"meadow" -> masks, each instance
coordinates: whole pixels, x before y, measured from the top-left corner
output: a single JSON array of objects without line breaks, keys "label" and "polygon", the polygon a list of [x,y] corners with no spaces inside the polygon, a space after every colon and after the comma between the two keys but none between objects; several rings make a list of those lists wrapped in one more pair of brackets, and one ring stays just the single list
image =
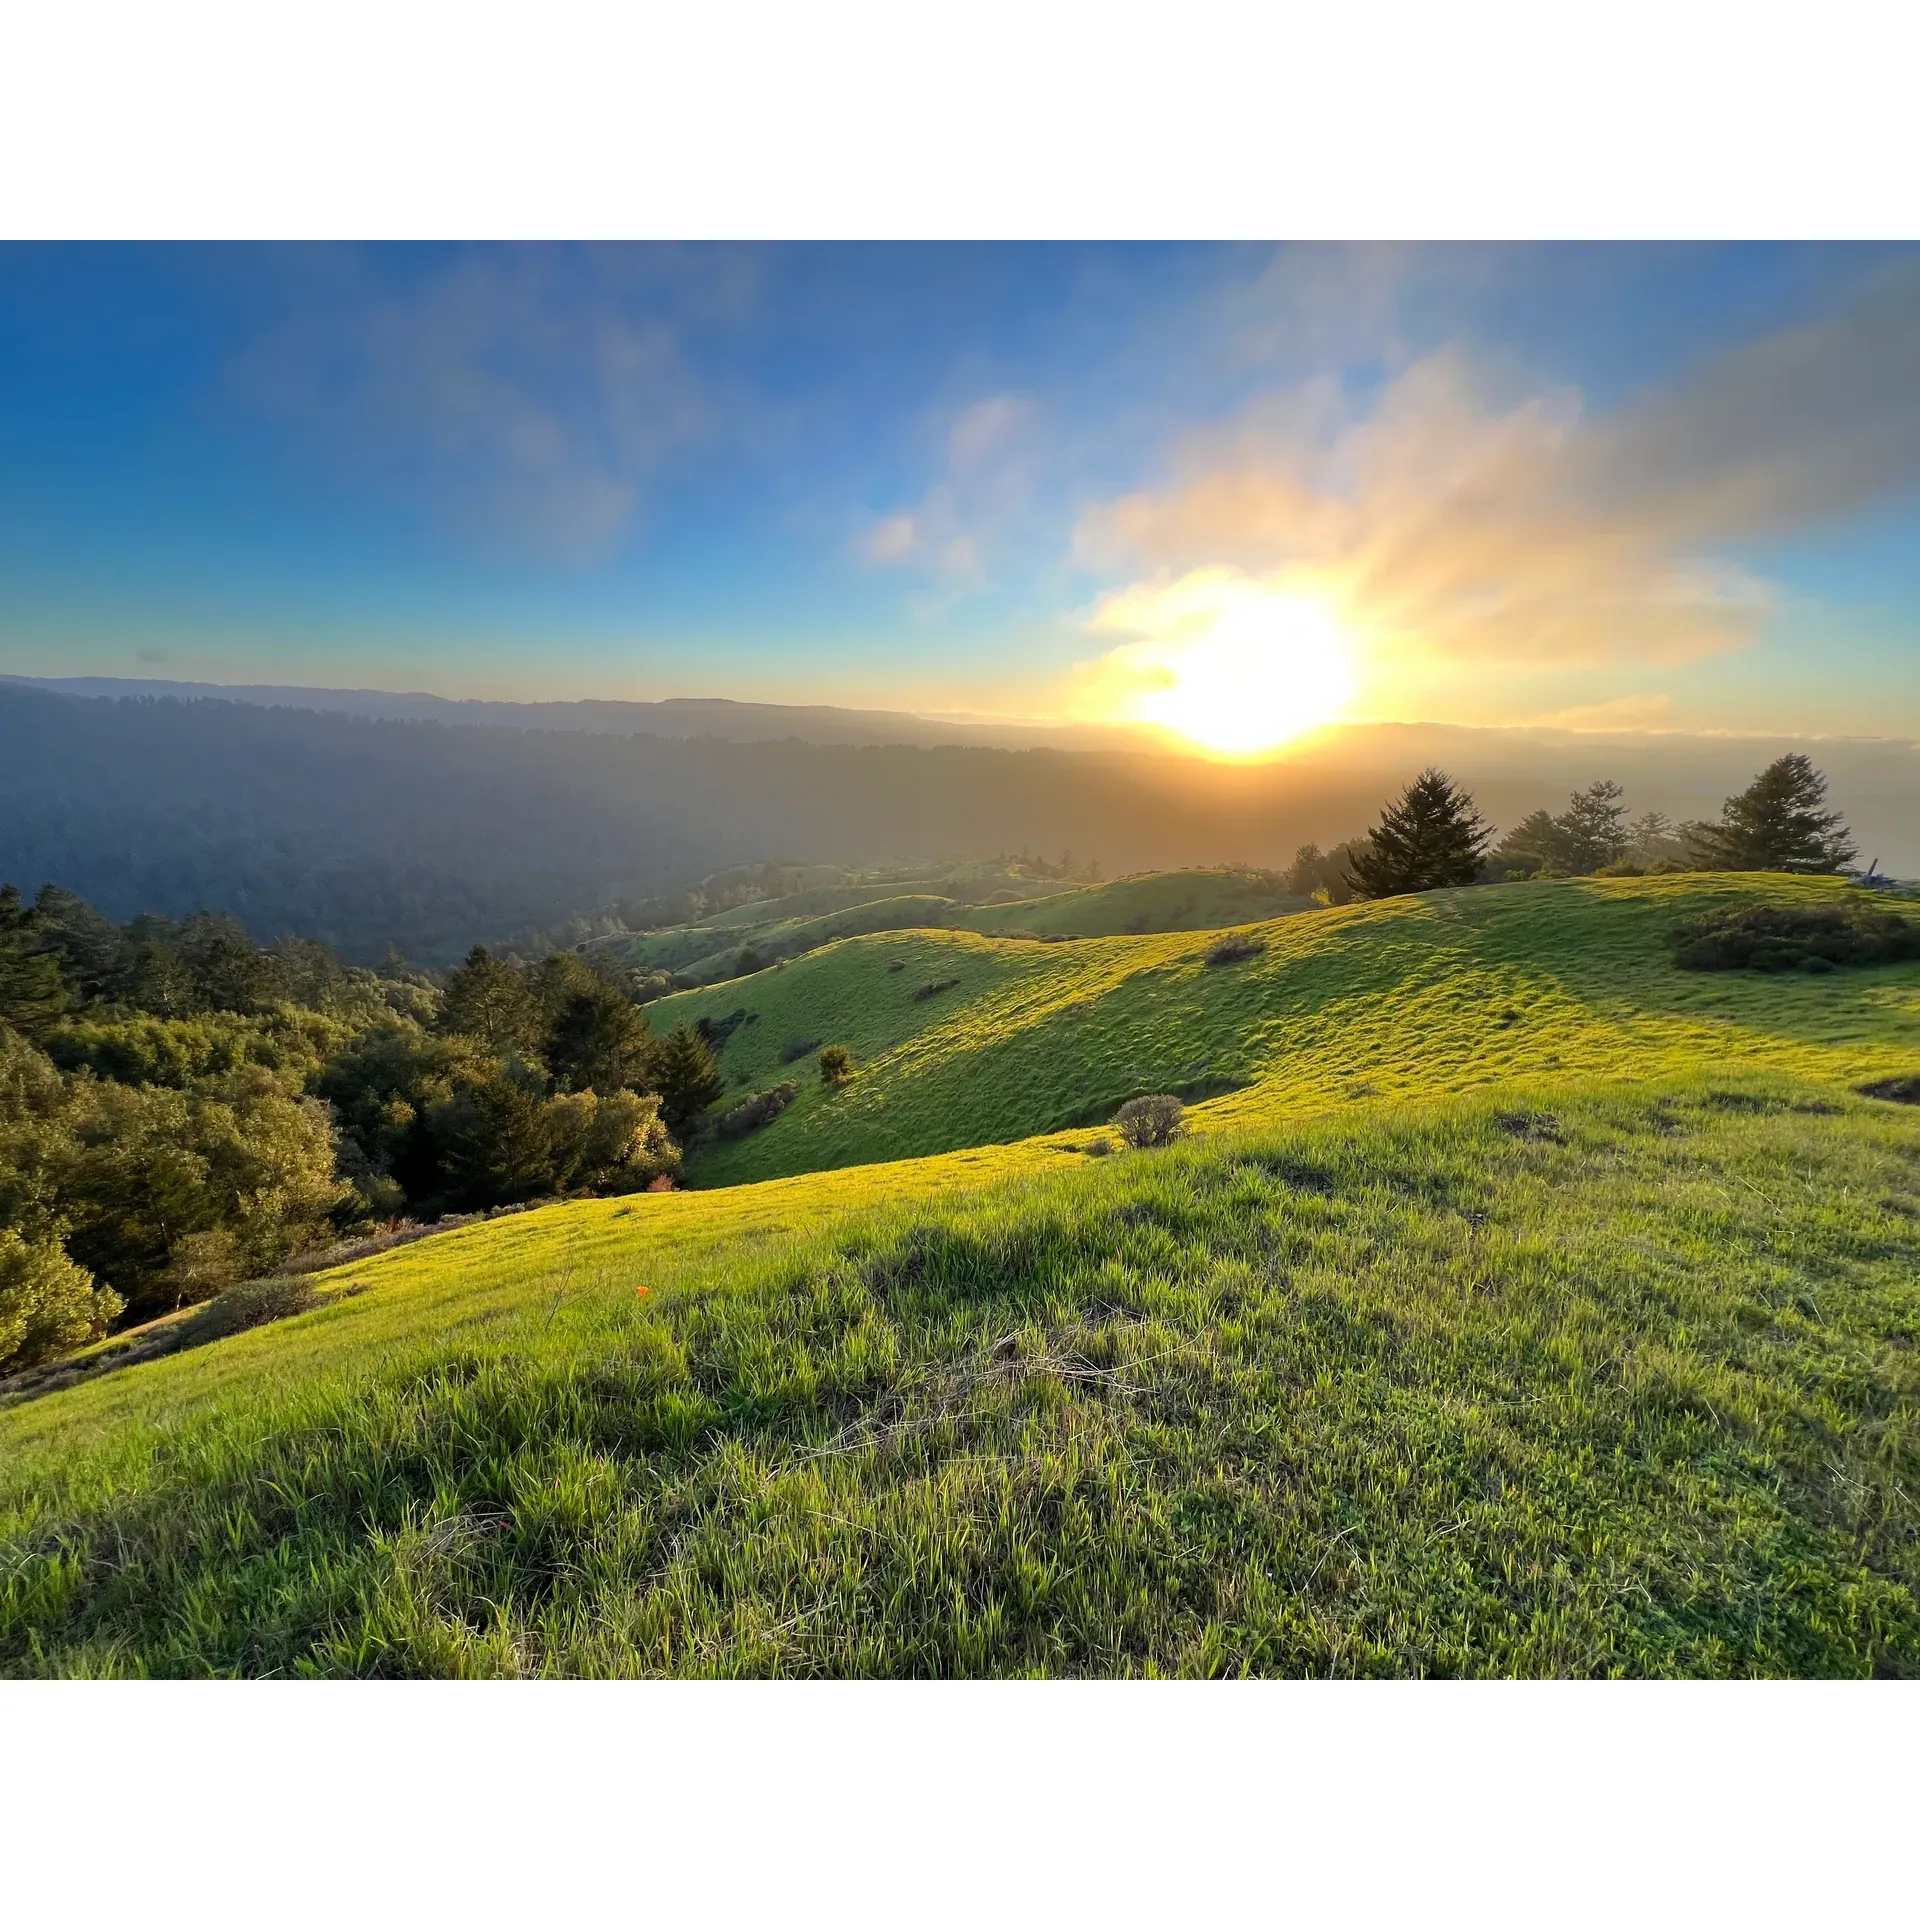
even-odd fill
[{"label": "meadow", "polygon": [[762,963],[794,957],[835,942],[875,932],[927,928],[952,928],[992,936],[1049,940],[1224,927],[1282,912],[1311,911],[1313,901],[1288,897],[1271,877],[1238,868],[1174,870],[1079,886],[1029,874],[1017,863],[969,862],[909,881],[852,881],[731,908],[694,923],[641,934],[605,936],[591,943],[638,967],[667,969],[701,985],[730,980],[748,953]]},{"label": "meadow", "polygon": [[[839,942],[748,978],[655,1002],[653,1022],[735,1020],[720,1056],[728,1080],[742,1093],[791,1079],[800,1097],[772,1126],[697,1153],[689,1176],[701,1184],[753,1180],[1098,1126],[1131,1096],[1174,1089],[1201,1103],[1195,1125],[1232,1127],[1350,1109],[1356,1102],[1426,1098],[1537,1077],[1641,1077],[1736,1061],[1845,1082],[1884,1061],[1890,1070],[1920,1070],[1920,975],[1910,966],[1775,976],[1678,971],[1668,937],[1673,926],[1727,901],[1820,902],[1844,897],[1844,882],[1783,876],[1684,874],[1462,889],[1287,916],[1248,929],[1262,949],[1228,966],[1209,965],[1213,931],[1021,943],[939,928]],[[847,1086],[824,1088],[811,1059],[784,1056],[804,1040],[847,1045],[859,1066]],[[925,986],[956,983],[922,1000]]]},{"label": "meadow", "polygon": [[[852,1045],[859,1071],[699,1166],[703,1189],[555,1206],[463,1229],[327,1273],[320,1310],[0,1410],[0,1664],[11,1674],[635,1674],[1920,1675],[1920,1108],[1860,1092],[1920,1072],[1920,964],[1769,976],[1681,972],[1666,939],[1674,923],[1721,899],[1826,899],[1838,882],[1694,875],[1465,890],[1269,921],[1257,954],[1210,967],[1207,933],[1039,943],[943,931],[868,935],[663,1008],[757,1012],[726,1043],[728,1072],[765,1085],[794,1034]],[[1238,1083],[1200,1105],[1187,1143],[1120,1154],[1089,1107],[1181,1081]]]}]

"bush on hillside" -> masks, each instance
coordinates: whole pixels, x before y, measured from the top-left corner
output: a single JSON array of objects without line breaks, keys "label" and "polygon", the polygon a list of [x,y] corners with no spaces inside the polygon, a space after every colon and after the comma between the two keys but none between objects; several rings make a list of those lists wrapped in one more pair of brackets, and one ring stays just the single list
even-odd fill
[{"label": "bush on hillside", "polygon": [[1920,957],[1920,923],[1865,905],[1852,902],[1831,907],[1807,908],[1756,906],[1718,908],[1672,929],[1676,966],[1690,970],[1825,971],[1837,966],[1884,963]]},{"label": "bush on hillside", "polygon": [[787,1081],[752,1097],[721,1116],[716,1124],[716,1130],[722,1139],[736,1140],[776,1119],[797,1096],[797,1086]]},{"label": "bush on hillside", "polygon": [[1267,942],[1259,936],[1228,934],[1215,941],[1207,950],[1206,963],[1209,967],[1227,966],[1256,956],[1265,951]]},{"label": "bush on hillside", "polygon": [[832,1045],[822,1050],[819,1061],[820,1073],[823,1084],[829,1087],[841,1086],[852,1077],[854,1063],[849,1050],[843,1045]]},{"label": "bush on hillside", "polygon": [[960,985],[959,978],[946,978],[924,983],[915,989],[913,997],[916,1001],[924,1001]]},{"label": "bush on hillside", "polygon": [[194,1347],[303,1313],[320,1304],[321,1297],[313,1280],[306,1275],[274,1274],[235,1285],[213,1298],[186,1322],[178,1344],[182,1348]]},{"label": "bush on hillside", "polygon": [[1134,1098],[1125,1103],[1115,1115],[1114,1125],[1128,1146],[1138,1149],[1163,1146],[1178,1138],[1185,1130],[1186,1120],[1184,1107],[1176,1097],[1166,1094],[1154,1094]]},{"label": "bush on hillside", "polygon": [[806,1056],[820,1049],[823,1043],[818,1038],[798,1038],[788,1041],[782,1051],[782,1063],[790,1063]]}]

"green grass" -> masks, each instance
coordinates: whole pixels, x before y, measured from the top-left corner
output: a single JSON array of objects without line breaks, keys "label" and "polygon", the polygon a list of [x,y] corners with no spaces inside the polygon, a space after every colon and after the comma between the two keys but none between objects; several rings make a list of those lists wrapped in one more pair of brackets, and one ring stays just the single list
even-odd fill
[{"label": "green grass", "polygon": [[1060,1169],[813,1223],[800,1181],[759,1218],[789,1231],[756,1244],[746,1191],[559,1209],[396,1251],[356,1271],[369,1291],[317,1315],[88,1385],[0,1416],[6,1520],[0,1655],[8,1672],[450,1674],[1920,1674],[1920,1114],[1775,1075],[1381,1110]]},{"label": "green grass", "polygon": [[[704,1190],[557,1206],[418,1242],[325,1276],[344,1295],[318,1311],[0,1409],[0,1670],[14,1674],[1920,1674],[1920,1110],[1851,1090],[1920,1071],[1920,966],[1772,977],[1679,972],[1663,939],[1671,923],[1724,899],[1820,899],[1834,882],[1680,876],[1491,888],[1277,920],[1257,958],[1209,969],[1205,931],[1047,944],[944,930],[850,939],[743,982],[664,1002],[674,1014],[752,1010],[724,1057],[747,1085],[809,1073],[777,1058],[791,1037],[847,1042],[862,1062],[852,1086],[804,1098],[758,1136],[699,1161]],[[1185,1146],[1093,1159],[1088,1127],[1044,1133],[1144,1089],[1225,1081]]]},{"label": "green grass", "polygon": [[1059,939],[1230,926],[1278,912],[1312,911],[1311,902],[1289,898],[1250,872],[1238,869],[1186,869],[1076,888],[1055,882],[1020,879],[1013,887],[1035,897],[977,906],[944,892],[915,889],[899,882],[849,884],[743,905],[689,926],[635,936],[610,936],[596,943],[619,951],[639,965],[669,968],[706,984],[730,978],[743,949],[749,946],[765,960],[791,958],[837,941],[881,931],[950,927],[1000,935]]},{"label": "green grass", "polygon": [[[1773,876],[1679,876],[1479,888],[1285,917],[1261,926],[1266,952],[1226,968],[1206,965],[1211,932],[1038,944],[939,929],[845,941],[747,979],[657,1002],[656,1025],[743,1009],[754,1017],[727,1040],[722,1067],[742,1091],[793,1078],[802,1095],[776,1122],[740,1141],[701,1149],[689,1170],[699,1183],[731,1182],[917,1155],[1095,1125],[1139,1092],[1214,1093],[1195,1118],[1203,1127],[1231,1127],[1349,1108],[1355,1101],[1429,1099],[1533,1076],[1646,1077],[1736,1061],[1851,1084],[1867,1075],[1920,1070],[1920,964],[1777,976],[1687,973],[1675,968],[1665,934],[1675,922],[1727,900],[1817,901],[1840,893],[1841,882]],[[850,1046],[860,1070],[845,1088],[822,1089],[810,1060],[782,1063],[785,1044],[803,1038]],[[960,986],[923,1002],[914,989],[945,978]]]}]

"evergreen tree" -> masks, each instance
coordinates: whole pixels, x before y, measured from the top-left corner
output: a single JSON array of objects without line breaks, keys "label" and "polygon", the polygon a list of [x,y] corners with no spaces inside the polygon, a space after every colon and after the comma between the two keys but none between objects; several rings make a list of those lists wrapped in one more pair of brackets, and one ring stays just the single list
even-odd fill
[{"label": "evergreen tree", "polygon": [[653,1064],[653,1085],[661,1100],[660,1113],[670,1126],[679,1129],[720,1098],[726,1088],[713,1052],[697,1032],[681,1023],[657,1048]]},{"label": "evergreen tree", "polygon": [[1481,868],[1484,849],[1493,831],[1476,810],[1472,797],[1438,769],[1430,767],[1384,810],[1379,825],[1369,831],[1366,847],[1357,847],[1349,856],[1348,882],[1357,896],[1370,899],[1473,883]]},{"label": "evergreen tree", "polygon": [[1744,792],[1725,801],[1719,823],[1690,823],[1689,832],[1699,864],[1712,869],[1734,871],[1763,870],[1809,873],[1836,873],[1852,869],[1855,849],[1840,812],[1824,808],[1828,783],[1804,754],[1786,754],[1767,767]]},{"label": "evergreen tree", "polygon": [[1511,877],[1523,877],[1539,874],[1555,875],[1565,872],[1568,849],[1559,821],[1544,807],[1529,813],[1498,842],[1491,855],[1491,864]]},{"label": "evergreen tree", "polygon": [[1564,841],[1564,872],[1577,875],[1591,874],[1625,857],[1631,836],[1626,825],[1628,813],[1621,786],[1612,780],[1600,780],[1570,797],[1569,809],[1555,821]]},{"label": "evergreen tree", "polygon": [[1610,780],[1601,780],[1570,796],[1568,810],[1557,815],[1536,808],[1504,836],[1493,850],[1492,864],[1513,874],[1589,875],[1625,857],[1631,839],[1621,786]]},{"label": "evergreen tree", "polygon": [[576,961],[577,973],[551,1001],[543,1049],[550,1070],[563,1091],[609,1095],[624,1088],[645,1089],[650,1083],[653,1046],[644,1014],[619,991]]},{"label": "evergreen tree", "polygon": [[525,973],[491,955],[484,945],[475,945],[465,962],[451,973],[443,993],[439,1022],[444,1032],[469,1034],[498,1050],[536,1047],[541,1037],[541,1010]]},{"label": "evergreen tree", "polygon": [[66,1007],[67,995],[57,957],[43,948],[34,910],[22,908],[19,888],[9,885],[0,889],[0,1021],[10,1023],[22,1033],[33,1034],[52,1024]]}]

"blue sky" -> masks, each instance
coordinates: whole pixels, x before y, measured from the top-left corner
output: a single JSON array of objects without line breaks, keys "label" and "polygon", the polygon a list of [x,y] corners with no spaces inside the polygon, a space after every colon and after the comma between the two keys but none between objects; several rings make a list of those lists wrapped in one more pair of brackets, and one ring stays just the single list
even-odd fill
[{"label": "blue sky", "polygon": [[1342,671],[1297,717],[1920,734],[1920,250],[1832,247],[1267,248],[1169,247],[0,248],[0,671],[377,686],[520,696],[721,694],[1046,717],[1151,718],[1154,688],[1226,684],[1278,705],[1332,646]]}]

